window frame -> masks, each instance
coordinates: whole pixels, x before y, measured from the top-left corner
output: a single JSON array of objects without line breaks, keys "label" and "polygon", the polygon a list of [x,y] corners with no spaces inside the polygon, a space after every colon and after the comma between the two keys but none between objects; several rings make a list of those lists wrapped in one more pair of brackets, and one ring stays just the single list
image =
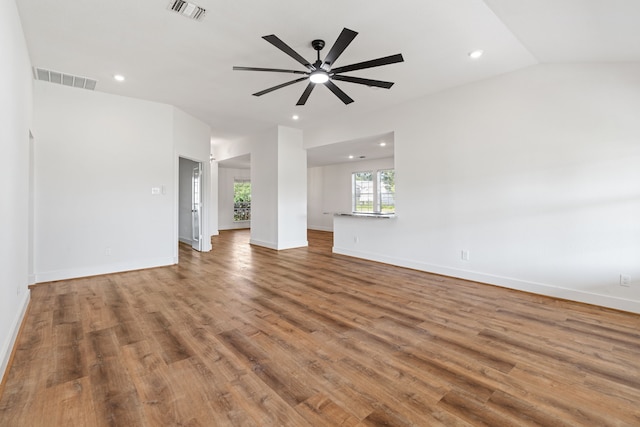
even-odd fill
[{"label": "window frame", "polygon": [[[388,212],[387,211],[383,212],[382,209],[383,195],[381,179],[382,172],[393,171],[395,180],[395,168],[386,168],[382,169],[360,170],[351,172],[351,210],[353,214],[395,214],[395,183],[393,192],[385,192],[393,195],[393,210]],[[356,178],[358,174],[364,174],[368,172],[371,176],[371,185],[372,189],[371,196],[371,210],[359,210],[357,205],[358,201],[362,196],[362,193],[358,193],[356,185]]]},{"label": "window frame", "polygon": [[[233,182],[233,222],[235,223],[251,221],[251,190],[252,192],[251,179],[249,178],[240,178],[234,177]],[[246,184],[249,183],[249,199],[248,206],[240,207],[236,206],[236,200],[235,202],[236,192],[236,184]],[[243,216],[243,212],[238,213],[240,209],[248,209]],[[238,220],[238,215],[240,217]]]},{"label": "window frame", "polygon": [[[388,214],[395,214],[395,168],[387,168],[383,169],[378,169],[376,172],[376,183],[377,189],[376,193],[377,197],[377,204],[375,213]],[[393,171],[394,178],[393,191],[387,191],[386,193],[392,195],[393,203],[393,210],[389,212],[383,211],[383,193],[382,189],[384,185],[382,183],[382,172]]]},{"label": "window frame", "polygon": [[[355,171],[351,173],[352,178],[351,189],[351,207],[353,213],[372,213],[375,209],[375,183],[374,176],[372,171],[362,170],[364,171]],[[370,194],[371,201],[370,201],[372,209],[371,211],[362,210],[358,210],[356,197],[361,200],[362,196],[362,191],[357,191],[357,182],[371,182],[371,191],[364,194]],[[364,174],[368,172],[371,176],[371,181],[358,181],[355,177],[359,174]]]}]

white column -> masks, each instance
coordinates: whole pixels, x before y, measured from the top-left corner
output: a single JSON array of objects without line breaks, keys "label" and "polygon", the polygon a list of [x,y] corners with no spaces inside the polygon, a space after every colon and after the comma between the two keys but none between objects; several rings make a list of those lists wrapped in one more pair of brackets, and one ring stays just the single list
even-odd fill
[{"label": "white column", "polygon": [[253,143],[251,160],[252,202],[251,243],[257,245],[279,250],[284,249],[306,246],[307,186],[306,151],[303,147],[301,130],[280,126],[262,134],[260,140]]}]

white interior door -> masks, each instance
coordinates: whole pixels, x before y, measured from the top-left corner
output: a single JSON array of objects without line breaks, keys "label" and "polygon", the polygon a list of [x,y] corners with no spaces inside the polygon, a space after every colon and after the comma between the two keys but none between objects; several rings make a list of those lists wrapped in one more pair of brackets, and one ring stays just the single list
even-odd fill
[{"label": "white interior door", "polygon": [[193,168],[192,179],[192,248],[201,251],[202,249],[201,221],[202,195],[201,181],[202,169],[201,164],[199,163]]}]

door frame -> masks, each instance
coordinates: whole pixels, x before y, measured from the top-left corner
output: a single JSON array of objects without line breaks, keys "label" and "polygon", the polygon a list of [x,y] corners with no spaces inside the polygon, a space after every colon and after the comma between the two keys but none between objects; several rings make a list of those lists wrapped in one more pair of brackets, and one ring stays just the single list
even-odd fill
[{"label": "door frame", "polygon": [[174,193],[174,262],[178,264],[179,226],[179,213],[180,203],[179,199],[180,163],[180,158],[192,161],[201,165],[201,193],[200,234],[202,235],[201,248],[201,252],[207,252],[211,250],[210,230],[208,218],[211,200],[210,173],[211,168],[209,163],[209,159],[200,159],[187,155],[176,152],[174,158],[174,188],[176,189]]},{"label": "door frame", "polygon": [[[201,162],[194,162],[194,166],[192,169],[192,178],[191,182],[192,186],[191,196],[192,194],[191,203],[191,222],[192,248],[198,251],[202,251],[202,245],[204,238],[202,231],[203,222],[202,215],[202,210],[203,202],[202,204],[203,194],[202,188],[203,174],[203,167]],[[194,201],[194,196],[196,192],[194,188],[196,178],[195,176],[197,170],[197,188],[198,196],[197,207]],[[194,230],[197,224],[197,236],[195,236]],[[194,220],[195,215],[197,209],[197,219]]]}]

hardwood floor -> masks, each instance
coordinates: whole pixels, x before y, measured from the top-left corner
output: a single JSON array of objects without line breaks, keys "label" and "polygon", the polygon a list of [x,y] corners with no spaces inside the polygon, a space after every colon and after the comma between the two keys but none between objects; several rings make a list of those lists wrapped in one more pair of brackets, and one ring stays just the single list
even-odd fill
[{"label": "hardwood floor", "polygon": [[198,253],[182,245],[177,266],[38,285],[32,289],[32,299],[0,403],[0,426],[477,426],[640,426],[640,316],[578,304],[331,254],[331,233],[309,231],[309,247],[278,252],[248,245],[248,230],[223,232],[213,239],[212,253]]}]

